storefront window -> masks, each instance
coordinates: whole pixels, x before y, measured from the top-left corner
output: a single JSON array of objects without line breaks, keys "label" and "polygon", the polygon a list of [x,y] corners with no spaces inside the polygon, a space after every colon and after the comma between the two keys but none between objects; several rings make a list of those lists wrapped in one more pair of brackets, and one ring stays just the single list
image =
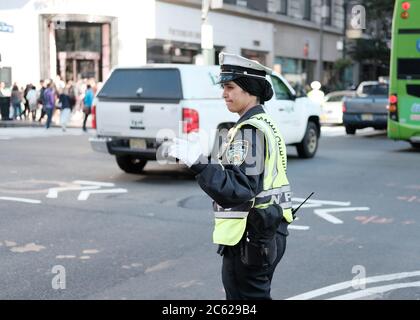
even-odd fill
[{"label": "storefront window", "polygon": [[[172,63],[191,64],[195,64],[197,56],[201,54],[201,48],[200,44],[156,39],[147,39],[147,63]],[[214,50],[215,56],[215,63],[218,64],[218,54],[222,51],[223,47],[215,46]]]},{"label": "storefront window", "polygon": [[151,39],[147,39],[147,63],[180,63],[189,64],[194,63],[194,57],[200,53],[201,49],[199,44],[179,42],[167,40]]},{"label": "storefront window", "polygon": [[302,73],[302,65],[301,60],[297,59],[289,58],[278,57],[276,58],[275,59],[275,64],[279,64],[281,67],[281,73],[284,74],[298,74]]},{"label": "storefront window", "polygon": [[101,24],[83,23],[70,22],[66,24],[66,29],[56,29],[56,41],[57,51],[64,51],[68,52],[81,51],[86,51],[101,52],[101,41],[102,37],[101,32]]},{"label": "storefront window", "polygon": [[299,59],[282,57],[276,57],[274,61],[274,69],[277,69],[290,83],[295,90],[298,91],[298,95],[304,94],[304,86],[314,80],[315,61]]},{"label": "storefront window", "polygon": [[[57,57],[57,73],[64,81],[71,80],[76,81],[80,79],[87,79],[92,78],[98,81],[102,81],[103,71],[103,62],[104,56],[102,40],[103,35],[109,38],[109,33],[102,30],[110,30],[107,24],[81,22],[67,22],[64,28],[55,28],[55,37]],[[104,54],[109,55],[109,52]]]},{"label": "storefront window", "polygon": [[241,51],[241,55],[246,58],[257,61],[264,65],[266,65],[267,52],[252,50],[246,49],[242,49]]},{"label": "storefront window", "polygon": [[271,0],[224,0],[225,5],[226,4],[230,4],[248,8],[252,10],[267,12],[268,10],[268,2]]}]

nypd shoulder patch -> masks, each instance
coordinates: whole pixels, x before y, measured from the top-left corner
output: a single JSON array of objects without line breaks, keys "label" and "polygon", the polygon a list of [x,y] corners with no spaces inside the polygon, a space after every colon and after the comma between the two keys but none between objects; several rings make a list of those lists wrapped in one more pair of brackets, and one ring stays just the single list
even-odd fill
[{"label": "nypd shoulder patch", "polygon": [[226,152],[226,159],[229,164],[237,165],[238,166],[242,164],[245,160],[248,152],[249,146],[249,142],[245,140],[236,140],[231,143],[227,151]]}]

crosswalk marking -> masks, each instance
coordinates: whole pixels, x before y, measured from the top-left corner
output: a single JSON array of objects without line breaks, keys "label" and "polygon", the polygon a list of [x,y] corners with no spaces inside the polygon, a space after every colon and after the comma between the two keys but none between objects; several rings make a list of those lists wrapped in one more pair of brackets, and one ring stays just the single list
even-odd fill
[{"label": "crosswalk marking", "polygon": [[0,197],[0,200],[9,201],[20,202],[34,204],[40,204],[41,202],[40,200],[28,199],[24,198],[8,197]]}]

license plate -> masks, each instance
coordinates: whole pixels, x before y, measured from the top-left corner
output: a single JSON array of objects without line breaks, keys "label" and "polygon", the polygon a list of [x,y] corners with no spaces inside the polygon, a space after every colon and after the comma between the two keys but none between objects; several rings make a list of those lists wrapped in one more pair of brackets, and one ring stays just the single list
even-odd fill
[{"label": "license plate", "polygon": [[371,114],[362,114],[361,119],[364,121],[372,121],[373,119],[373,115]]},{"label": "license plate", "polygon": [[133,149],[146,149],[146,143],[145,139],[130,139],[129,142],[130,148]]}]

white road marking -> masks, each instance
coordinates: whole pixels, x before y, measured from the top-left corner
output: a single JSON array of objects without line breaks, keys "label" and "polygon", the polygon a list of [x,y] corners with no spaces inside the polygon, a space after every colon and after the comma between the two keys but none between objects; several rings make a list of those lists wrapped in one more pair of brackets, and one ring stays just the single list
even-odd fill
[{"label": "white road marking", "polygon": [[41,245],[37,245],[34,243],[29,243],[25,245],[20,247],[13,247],[9,250],[16,253],[34,252],[38,252],[44,249],[45,249],[45,247]]},{"label": "white road marking", "polygon": [[72,182],[75,184],[84,185],[96,186],[103,187],[113,187],[116,185],[113,183],[102,182],[88,181],[80,180],[76,180]]},{"label": "white road marking", "polygon": [[[343,206],[348,206],[352,203],[350,202],[343,202],[333,201],[319,200],[315,200],[309,199],[305,205],[308,204],[319,204],[324,205]],[[302,202],[306,199],[304,198],[294,198],[293,196],[292,201],[301,203]]]},{"label": "white road marking", "polygon": [[85,254],[94,254],[99,253],[99,250],[95,249],[85,249],[87,250],[83,250],[82,253]]},{"label": "white road marking", "polygon": [[301,208],[301,209],[304,208],[313,208],[320,207],[323,205],[321,204],[310,204],[306,203],[302,205]]},{"label": "white road marking", "polygon": [[360,211],[367,211],[371,209],[368,207],[351,207],[349,208],[341,208],[321,209],[316,209],[315,208],[314,213],[320,217],[334,224],[341,224],[344,222],[343,221],[329,214],[329,213],[336,212]]},{"label": "white road marking", "polygon": [[106,193],[126,193],[127,191],[127,189],[117,188],[119,189],[109,189],[101,190],[87,191],[83,191],[79,193],[78,200],[80,201],[84,201],[88,199],[91,194]]},{"label": "white road marking", "polygon": [[[351,281],[347,281],[335,284],[314,290],[298,295],[285,299],[287,300],[306,300],[321,296],[327,294],[345,289],[351,288],[353,284],[354,280],[349,280]],[[406,272],[377,276],[370,277],[358,279],[361,283],[362,282],[366,284],[379,282],[384,281],[390,281],[419,276],[420,276],[420,271],[414,271],[412,272]]]},{"label": "white road marking", "polygon": [[56,259],[72,259],[77,257],[74,255],[58,255],[57,254]]},{"label": "white road marking", "polygon": [[84,190],[96,190],[100,188],[99,186],[88,186],[84,187],[66,187],[50,188],[46,197],[49,198],[57,198],[59,192],[67,191]]},{"label": "white road marking", "polygon": [[367,289],[361,290],[347,294],[337,296],[326,300],[351,300],[358,299],[376,294],[378,294],[397,289],[413,287],[420,287],[420,281],[416,281],[418,282],[412,282],[406,283],[408,282],[399,283],[388,285],[383,286],[373,287]]},{"label": "white road marking", "polygon": [[9,201],[21,202],[26,203],[36,204],[40,204],[42,202],[39,200],[27,199],[23,198],[9,197],[0,197],[0,200]]},{"label": "white road marking", "polygon": [[290,225],[289,224],[288,229],[301,230],[308,230],[311,228],[308,226],[304,226],[294,225]]}]

